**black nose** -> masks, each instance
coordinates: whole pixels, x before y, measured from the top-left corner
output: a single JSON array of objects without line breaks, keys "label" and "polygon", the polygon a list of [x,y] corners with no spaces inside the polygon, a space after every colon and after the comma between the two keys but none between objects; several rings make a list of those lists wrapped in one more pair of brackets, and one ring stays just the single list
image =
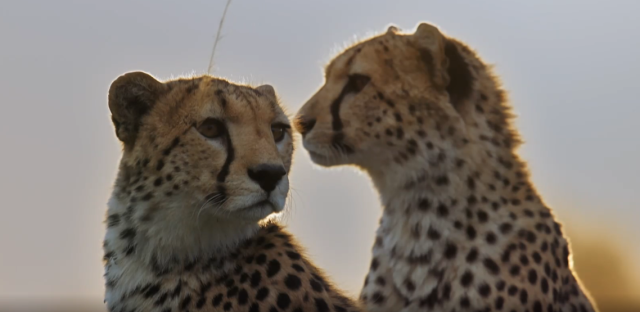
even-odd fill
[{"label": "black nose", "polygon": [[301,117],[297,119],[297,129],[300,133],[300,134],[304,136],[312,130],[316,122],[316,119],[309,119],[302,117]]},{"label": "black nose", "polygon": [[262,164],[248,169],[248,176],[253,180],[258,183],[263,190],[270,192],[275,188],[277,184],[286,173],[285,169],[282,165],[266,164]]}]

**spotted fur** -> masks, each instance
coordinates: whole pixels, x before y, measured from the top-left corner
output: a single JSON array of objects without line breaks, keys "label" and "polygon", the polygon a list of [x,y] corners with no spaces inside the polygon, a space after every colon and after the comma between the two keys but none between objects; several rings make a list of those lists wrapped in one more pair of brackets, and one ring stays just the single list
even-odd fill
[{"label": "spotted fur", "polygon": [[123,154],[113,192],[108,205],[104,246],[105,280],[107,309],[112,312],[149,311],[248,311],[253,312],[292,311],[357,311],[356,305],[332,285],[321,271],[306,257],[294,238],[271,218],[272,214],[282,211],[289,188],[287,174],[290,169],[293,147],[288,119],[279,105],[273,88],[267,85],[254,88],[207,76],[160,82],[146,73],[135,72],[125,74],[114,81],[109,92],[109,105],[117,137],[123,142]]},{"label": "spotted fur", "polygon": [[470,49],[458,40],[442,35],[436,27],[423,22],[413,34],[403,34],[391,26],[386,33],[359,43],[336,56],[327,67],[325,84],[298,112],[296,127],[303,136],[303,142],[313,161],[324,166],[355,165],[369,174],[380,194],[384,209],[373,248],[371,264],[360,298],[369,311],[591,311],[595,309],[571,268],[570,248],[559,224],[532,184],[525,162],[514,152],[520,141],[511,121],[512,115],[504,92],[490,68]]}]

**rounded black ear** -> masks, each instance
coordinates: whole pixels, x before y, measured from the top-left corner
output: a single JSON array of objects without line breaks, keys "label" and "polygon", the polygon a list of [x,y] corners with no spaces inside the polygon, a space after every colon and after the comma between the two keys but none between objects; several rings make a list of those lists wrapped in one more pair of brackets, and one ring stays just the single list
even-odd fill
[{"label": "rounded black ear", "polygon": [[158,99],[161,94],[166,90],[166,86],[147,73],[141,72],[129,72],[117,78],[110,86],[108,97],[108,104],[112,115],[112,119],[116,132],[116,137],[127,146],[132,146],[135,142],[142,118],[152,107]]}]

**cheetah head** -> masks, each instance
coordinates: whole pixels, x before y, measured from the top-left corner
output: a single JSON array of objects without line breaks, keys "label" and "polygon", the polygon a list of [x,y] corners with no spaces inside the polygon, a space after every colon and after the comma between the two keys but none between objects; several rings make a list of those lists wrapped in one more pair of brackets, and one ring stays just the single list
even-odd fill
[{"label": "cheetah head", "polygon": [[[460,119],[456,106],[470,95],[472,88],[471,74],[456,46],[435,27],[422,22],[413,34],[402,34],[392,25],[385,33],[354,45],[335,57],[325,69],[325,83],[303,106],[297,113],[295,127],[303,135],[303,144],[314,162],[322,166],[355,165],[370,171],[384,164],[400,164],[414,157],[428,136],[436,140],[435,130],[453,125]],[[422,157],[430,158],[436,154],[435,148],[432,152],[426,148]],[[435,133],[428,133],[432,128]]]},{"label": "cheetah head", "polygon": [[171,228],[207,228],[209,221],[224,225],[251,224],[283,210],[289,189],[288,178],[293,152],[289,121],[279,104],[274,90],[269,84],[254,88],[235,84],[208,76],[162,82],[143,72],[130,72],[116,79],[109,89],[109,106],[117,136],[123,145],[123,154],[112,200],[129,207],[119,217],[139,227],[161,232]]}]

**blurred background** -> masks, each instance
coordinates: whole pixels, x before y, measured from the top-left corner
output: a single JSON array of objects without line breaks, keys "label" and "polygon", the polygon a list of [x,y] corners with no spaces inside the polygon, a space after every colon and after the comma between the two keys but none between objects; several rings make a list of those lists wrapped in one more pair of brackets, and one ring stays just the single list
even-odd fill
[{"label": "blurred background", "polygon": [[[411,31],[420,20],[438,24],[445,33],[468,42],[487,62],[495,64],[519,117],[516,122],[526,142],[519,152],[528,162],[539,191],[566,227],[573,245],[575,268],[603,311],[640,311],[640,138],[638,91],[640,66],[639,1],[598,1],[576,0],[554,1],[353,1],[235,0],[229,8],[215,60],[214,74],[237,82],[274,84],[289,112],[294,113],[323,82],[321,67],[345,45],[386,29],[389,22]],[[224,1],[121,1],[18,1],[2,0],[0,10],[0,311],[103,311],[102,246],[104,212],[121,152],[107,109],[107,90],[113,79],[127,71],[144,70],[162,79],[205,73]],[[370,250],[381,209],[367,177],[351,168],[328,170],[315,168],[302,148],[298,148],[292,175],[293,205],[283,217],[314,259],[343,288],[357,295],[368,267]]]}]

